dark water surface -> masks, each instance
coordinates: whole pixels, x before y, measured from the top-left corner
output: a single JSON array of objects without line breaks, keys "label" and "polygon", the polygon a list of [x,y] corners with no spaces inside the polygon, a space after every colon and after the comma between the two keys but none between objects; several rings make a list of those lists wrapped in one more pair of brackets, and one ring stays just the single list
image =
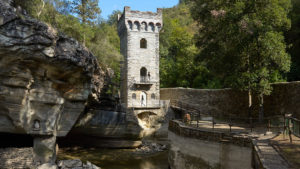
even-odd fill
[{"label": "dark water surface", "polygon": [[83,161],[89,161],[98,166],[102,169],[168,169],[168,151],[159,152],[150,154],[140,154],[135,151],[135,149],[110,149],[88,148],[73,147],[71,148],[61,148],[58,155],[58,159],[80,159]]},{"label": "dark water surface", "polygon": [[[168,169],[169,165],[173,169],[252,169],[251,162],[252,149],[248,147],[242,147],[226,143],[213,142],[188,138],[179,136],[169,131],[168,138],[169,150],[148,154],[150,153],[141,153],[133,149],[106,149],[84,148],[72,147],[74,148],[61,148],[58,155],[58,159],[80,159],[83,161],[89,161],[104,169]],[[151,142],[156,142],[156,140],[152,140]]]}]

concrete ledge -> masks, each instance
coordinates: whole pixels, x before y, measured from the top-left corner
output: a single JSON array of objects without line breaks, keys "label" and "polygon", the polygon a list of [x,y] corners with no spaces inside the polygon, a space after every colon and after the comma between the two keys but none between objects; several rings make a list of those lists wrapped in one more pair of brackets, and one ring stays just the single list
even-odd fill
[{"label": "concrete ledge", "polygon": [[210,141],[222,142],[226,142],[237,145],[242,146],[248,147],[252,147],[252,140],[249,136],[244,136],[236,135],[232,133],[225,133],[217,131],[209,131],[203,130],[200,128],[195,128],[187,126],[183,123],[177,120],[171,120],[169,123],[169,130],[180,136],[198,139]]},{"label": "concrete ledge", "polygon": [[254,169],[287,169],[291,167],[286,160],[270,145],[269,140],[276,135],[257,137],[247,135],[249,136],[239,136],[238,134],[230,133],[226,133],[218,131],[210,131],[204,130],[200,128],[195,128],[187,126],[182,122],[177,120],[171,120],[169,123],[169,130],[176,134],[180,136],[197,139],[211,141],[226,143],[232,144],[240,146],[251,147],[252,149],[252,165]]}]

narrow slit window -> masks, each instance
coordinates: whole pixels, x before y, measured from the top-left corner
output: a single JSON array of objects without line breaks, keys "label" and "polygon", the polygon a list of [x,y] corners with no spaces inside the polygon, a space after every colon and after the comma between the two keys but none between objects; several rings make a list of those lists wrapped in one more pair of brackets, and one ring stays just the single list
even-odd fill
[{"label": "narrow slit window", "polygon": [[134,99],[136,99],[136,94],[134,92],[132,95],[132,99],[136,100]]},{"label": "narrow slit window", "polygon": [[155,100],[155,94],[153,92],[151,95],[151,99],[154,100]]},{"label": "narrow slit window", "polygon": [[147,48],[147,40],[144,38],[143,37],[140,41],[140,48]]}]

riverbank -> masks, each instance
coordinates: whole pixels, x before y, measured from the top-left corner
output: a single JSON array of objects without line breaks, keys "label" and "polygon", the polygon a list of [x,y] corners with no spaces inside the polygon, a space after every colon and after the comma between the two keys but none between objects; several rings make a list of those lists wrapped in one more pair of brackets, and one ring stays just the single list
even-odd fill
[{"label": "riverbank", "polygon": [[33,148],[31,147],[10,147],[6,148],[0,148],[0,168],[7,169],[60,169],[75,169],[73,168],[80,169],[102,169],[100,168],[88,161],[83,162],[77,158],[78,159],[71,159],[57,160],[57,165],[55,164],[46,163],[41,165],[35,163],[34,161],[34,157]]}]

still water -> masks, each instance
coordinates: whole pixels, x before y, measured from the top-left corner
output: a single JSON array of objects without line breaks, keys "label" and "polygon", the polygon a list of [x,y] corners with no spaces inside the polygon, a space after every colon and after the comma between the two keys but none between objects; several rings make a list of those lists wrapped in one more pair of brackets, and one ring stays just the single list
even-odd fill
[{"label": "still water", "polygon": [[168,169],[168,151],[159,152],[150,154],[140,154],[135,151],[135,149],[112,149],[82,148],[75,147],[71,148],[64,148],[60,149],[60,151],[58,155],[58,159],[80,159],[83,161],[89,161],[100,167],[103,169]]},{"label": "still water", "polygon": [[86,148],[73,147],[71,148],[61,148],[57,159],[80,159],[83,161],[89,161],[104,169],[167,169],[170,167],[173,169],[251,169],[251,149],[246,147],[240,147],[235,145],[204,141],[200,140],[181,137],[169,131],[169,150],[147,154],[138,153],[135,149],[108,149]]}]

